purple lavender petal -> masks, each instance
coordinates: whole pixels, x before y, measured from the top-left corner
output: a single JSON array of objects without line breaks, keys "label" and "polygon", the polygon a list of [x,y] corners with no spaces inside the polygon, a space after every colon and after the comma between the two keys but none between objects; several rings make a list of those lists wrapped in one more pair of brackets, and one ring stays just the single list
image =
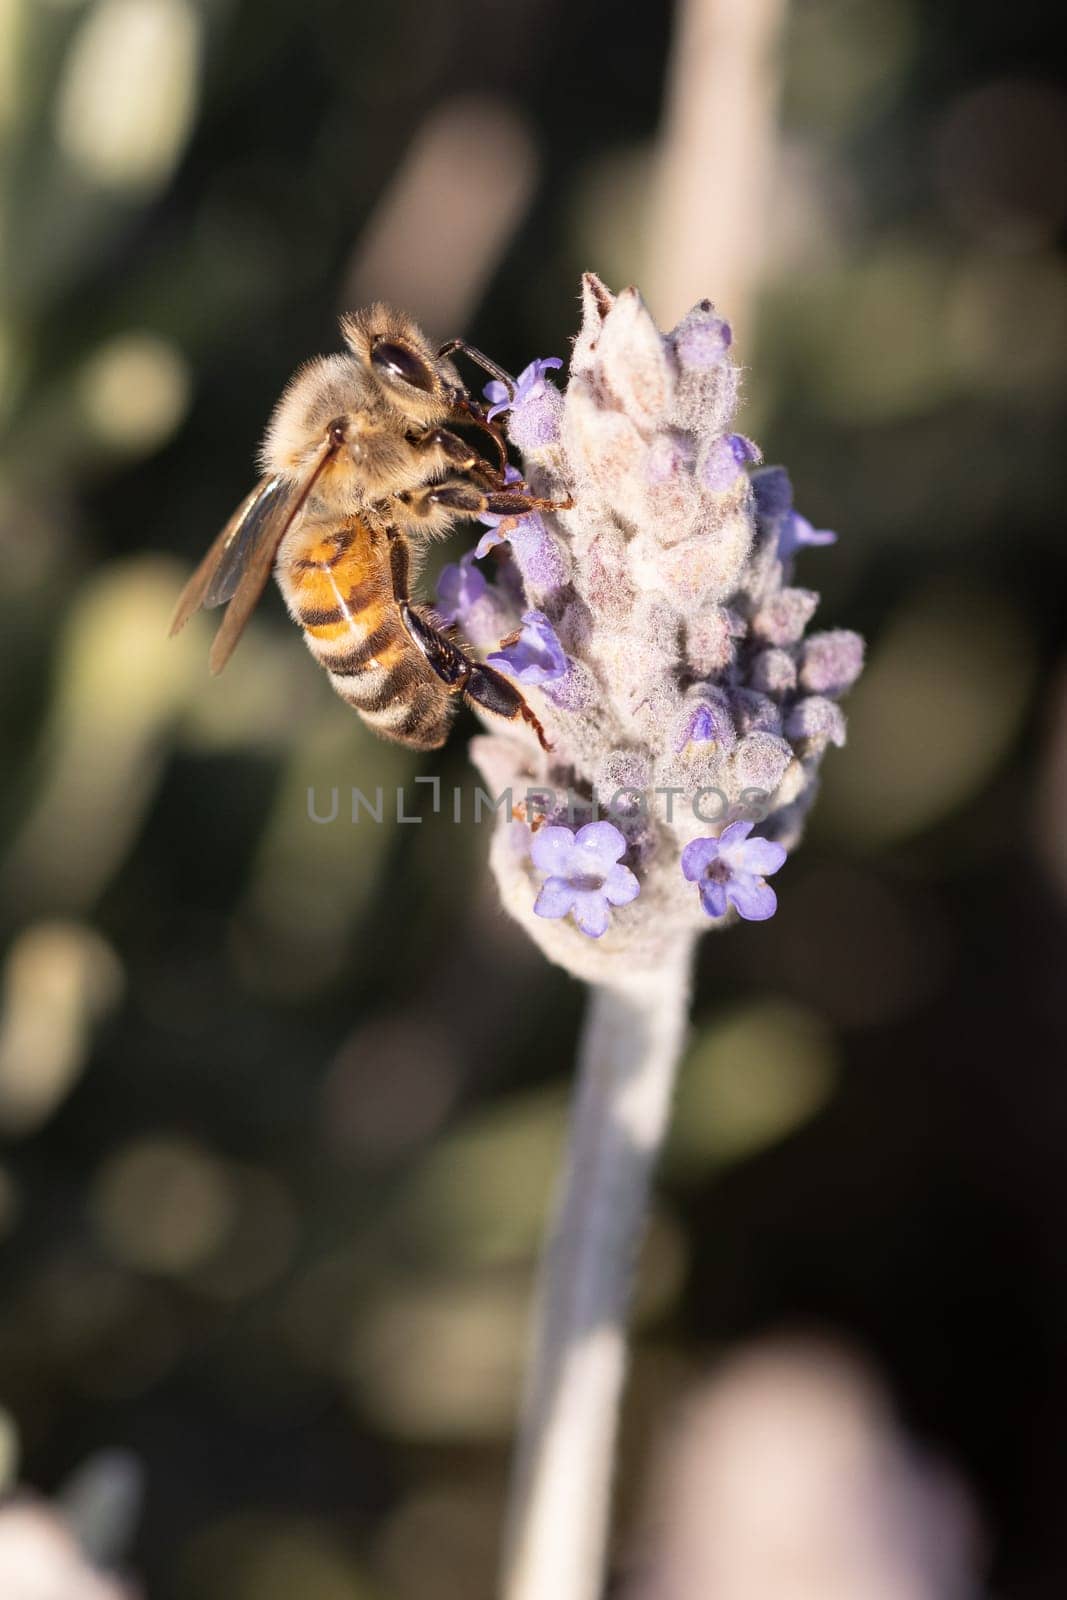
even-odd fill
[{"label": "purple lavender petal", "polygon": [[563,363],[561,358],[550,357],[536,359],[526,367],[520,375],[518,385],[520,393],[526,390],[537,392],[539,387],[544,388],[544,374],[551,370],[557,370],[562,368]]},{"label": "purple lavender petal", "polygon": [[732,876],[725,888],[725,896],[734,906],[743,919],[754,921],[766,920],[774,915],[777,908],[777,897],[774,890],[759,878],[747,873]]},{"label": "purple lavender petal", "polygon": [[793,510],[786,515],[779,530],[778,551],[779,559],[784,561],[789,559],[802,547],[831,545],[837,541],[837,534],[830,530],[816,530],[810,521]]},{"label": "purple lavender petal", "polygon": [[534,833],[530,845],[530,855],[534,865],[540,870],[551,875],[564,876],[570,871],[576,841],[574,833],[564,825],[545,826]]},{"label": "purple lavender petal", "polygon": [[631,903],[640,893],[639,881],[630,869],[620,864],[616,864],[609,870],[604,879],[602,891],[608,902],[614,906],[621,906]]},{"label": "purple lavender petal", "polygon": [[530,855],[535,867],[551,874],[541,888],[533,909],[537,915],[554,919],[572,912],[579,930],[597,939],[606,931],[610,920],[609,906],[630,904],[641,888],[633,872],[617,863],[628,844],[622,832],[606,821],[585,824],[576,834],[561,824],[542,829],[530,841]]},{"label": "purple lavender petal", "polygon": [[815,529],[810,521],[798,513],[794,513],[795,527],[795,534],[798,544],[819,546],[837,543],[838,536],[836,532],[826,529]]},{"label": "purple lavender petal", "polygon": [[676,753],[681,753],[689,743],[719,742],[726,748],[731,748],[736,741],[736,733],[724,695],[721,691],[709,690],[710,694],[716,695],[717,699],[701,701],[691,714],[674,746]]},{"label": "purple lavender petal", "polygon": [[711,742],[715,740],[717,731],[713,709],[707,704],[698,707],[694,712],[690,721],[686,743],[694,743]]},{"label": "purple lavender petal", "polygon": [[744,844],[754,825],[751,820],[738,820],[728,825],[721,833],[718,840],[719,854],[731,867],[735,862],[735,852]]},{"label": "purple lavender petal", "polygon": [[535,685],[551,682],[562,677],[567,669],[567,658],[551,624],[543,613],[530,610],[522,616],[523,625],[519,638],[512,644],[488,657],[488,663],[507,673],[521,683]]},{"label": "purple lavender petal", "polygon": [[735,853],[738,859],[730,863],[736,873],[751,874],[759,877],[768,876],[779,870],[785,863],[788,854],[780,844],[762,837],[748,839]]},{"label": "purple lavender petal", "polygon": [[701,903],[704,910],[709,917],[718,918],[726,914],[727,908],[727,893],[725,885],[721,882],[710,880],[705,880],[700,883],[699,892]]},{"label": "purple lavender petal", "polygon": [[488,586],[485,578],[473,565],[474,553],[467,552],[459,563],[446,566],[439,575],[436,592],[438,613],[445,623],[462,622],[471,607],[486,593]]},{"label": "purple lavender petal", "polygon": [[584,825],[574,837],[575,853],[575,867],[582,873],[599,872],[605,875],[626,851],[626,839],[619,829],[608,821],[596,821]]},{"label": "purple lavender petal", "polygon": [[689,842],[682,851],[681,860],[681,869],[685,878],[692,882],[700,880],[711,865],[719,858],[719,840],[712,837],[701,837]]},{"label": "purple lavender petal", "polygon": [[548,919],[556,919],[564,917],[570,912],[576,893],[569,881],[560,877],[551,877],[546,880],[539,892],[533,908],[536,915]]},{"label": "purple lavender petal", "polygon": [[607,929],[610,921],[610,913],[608,904],[602,892],[598,890],[572,890],[573,898],[572,907],[575,923],[582,932],[593,938],[600,938]]},{"label": "purple lavender petal", "polygon": [[792,508],[793,490],[788,472],[782,466],[769,466],[758,470],[752,474],[751,481],[755,497],[758,515],[763,522],[770,522],[784,515]]},{"label": "purple lavender petal", "polygon": [[498,562],[496,570],[496,584],[512,611],[518,614],[529,604],[521,572],[515,560],[505,558]]},{"label": "purple lavender petal", "polygon": [[[499,526],[494,526],[483,534],[473,552],[473,559],[482,560],[489,554],[492,549],[507,541],[509,535],[507,531],[502,531]],[[505,519],[497,519],[498,522]]]},{"label": "purple lavender petal", "polygon": [[509,396],[507,386],[498,380],[492,380],[484,386],[483,394],[493,402],[487,414],[488,420],[493,420],[499,413],[509,410],[516,411],[546,393],[545,372],[562,367],[561,358],[542,358],[534,361],[524,368],[516,381],[514,397]]}]

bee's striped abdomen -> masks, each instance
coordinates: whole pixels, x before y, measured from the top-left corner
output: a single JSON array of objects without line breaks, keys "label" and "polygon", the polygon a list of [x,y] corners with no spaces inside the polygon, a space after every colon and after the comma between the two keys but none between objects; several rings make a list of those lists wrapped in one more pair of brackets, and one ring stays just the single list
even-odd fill
[{"label": "bee's striped abdomen", "polygon": [[418,748],[437,748],[447,736],[452,704],[447,690],[428,665],[403,625],[394,590],[385,538],[355,518],[329,534],[313,533],[278,566],[279,582],[290,611],[304,631],[309,648],[329,675],[333,688],[378,734]]}]

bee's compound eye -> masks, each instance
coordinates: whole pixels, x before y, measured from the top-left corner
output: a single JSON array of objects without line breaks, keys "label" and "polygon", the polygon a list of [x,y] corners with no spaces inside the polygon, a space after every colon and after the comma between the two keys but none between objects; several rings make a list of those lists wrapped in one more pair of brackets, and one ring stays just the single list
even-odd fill
[{"label": "bee's compound eye", "polygon": [[433,375],[427,364],[413,351],[402,345],[383,341],[376,344],[371,352],[371,363],[392,378],[397,379],[425,392],[432,392],[434,385]]}]

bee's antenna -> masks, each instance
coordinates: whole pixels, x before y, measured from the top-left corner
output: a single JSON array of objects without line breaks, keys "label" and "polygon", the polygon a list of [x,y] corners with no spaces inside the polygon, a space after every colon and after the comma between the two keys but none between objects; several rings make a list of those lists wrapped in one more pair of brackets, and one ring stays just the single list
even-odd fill
[{"label": "bee's antenna", "polygon": [[515,381],[508,373],[489,357],[461,339],[453,339],[441,346],[437,352],[437,359],[441,359],[458,351],[464,354],[490,376],[503,383],[508,393],[509,399],[514,400],[516,389]]}]

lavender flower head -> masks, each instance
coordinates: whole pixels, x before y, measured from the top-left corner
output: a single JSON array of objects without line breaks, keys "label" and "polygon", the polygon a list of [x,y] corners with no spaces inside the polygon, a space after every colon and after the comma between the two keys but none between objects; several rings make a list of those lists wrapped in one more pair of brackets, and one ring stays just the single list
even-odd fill
[{"label": "lavender flower head", "polygon": [[628,847],[625,836],[608,821],[586,823],[577,833],[564,826],[545,827],[533,837],[530,853],[533,866],[547,875],[534,906],[536,916],[553,919],[573,914],[576,927],[593,939],[605,934],[610,922],[610,907],[628,905],[640,892],[639,880],[618,860]]},{"label": "lavender flower head", "polygon": [[[498,795],[545,791],[543,818],[527,805],[525,822],[502,806],[490,856],[505,905],[550,958],[591,982],[609,981],[628,969],[654,970],[708,926],[772,916],[777,898],[766,882],[799,840],[826,747],[844,742],[844,720],[836,701],[862,670],[863,642],[851,631],[807,632],[819,596],[794,582],[794,561],[817,562],[803,547],[831,542],[795,511],[788,477],[781,468],[759,468],[760,449],[730,427],[739,389],[729,327],[705,300],[662,336],[634,288],[614,296],[590,273],[583,281],[583,322],[562,394],[547,375],[556,362],[534,361],[521,376],[506,421],[533,493],[574,505],[497,525],[477,550],[492,555],[498,580],[479,585],[469,557],[445,576],[447,609],[495,665],[521,684],[553,747],[546,754],[524,728],[495,723],[471,748],[488,786]],[[583,873],[583,852],[596,845],[597,864]],[[493,390],[494,410],[505,411],[508,396]]]},{"label": "lavender flower head", "polygon": [[784,864],[787,854],[783,846],[763,837],[751,839],[752,821],[735,821],[724,829],[720,836],[695,838],[682,850],[681,865],[684,878],[699,885],[700,902],[709,917],[722,918],[731,904],[745,920],[767,920],[777,909],[777,895],[764,880]]}]

